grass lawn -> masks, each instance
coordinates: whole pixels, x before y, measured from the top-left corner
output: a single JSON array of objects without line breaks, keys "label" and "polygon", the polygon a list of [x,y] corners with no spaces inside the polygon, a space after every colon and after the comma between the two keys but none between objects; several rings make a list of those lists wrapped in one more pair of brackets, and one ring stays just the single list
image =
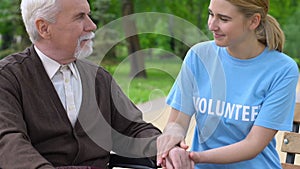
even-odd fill
[{"label": "grass lawn", "polygon": [[130,63],[127,61],[123,61],[113,65],[110,63],[109,65],[104,62],[100,64],[105,68],[105,69],[109,71],[116,80],[123,90],[126,95],[136,104],[143,103],[156,98],[166,97],[174,82],[180,69],[182,62],[179,58],[172,58],[165,59],[155,58],[149,58],[145,59],[145,67],[147,75],[146,79],[141,78],[137,78],[133,79],[129,77],[130,67]]}]

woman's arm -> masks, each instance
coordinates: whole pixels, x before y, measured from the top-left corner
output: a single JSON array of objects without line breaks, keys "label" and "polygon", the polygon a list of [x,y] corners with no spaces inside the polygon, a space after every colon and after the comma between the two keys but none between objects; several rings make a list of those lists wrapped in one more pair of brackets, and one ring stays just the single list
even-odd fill
[{"label": "woman's arm", "polygon": [[190,158],[196,163],[215,163],[222,164],[238,162],[248,160],[253,158],[257,156],[270,142],[274,137],[277,132],[277,130],[270,129],[258,126],[253,126],[250,132],[247,137],[243,140],[234,144],[226,146],[205,151],[201,152],[191,152],[190,154]]}]

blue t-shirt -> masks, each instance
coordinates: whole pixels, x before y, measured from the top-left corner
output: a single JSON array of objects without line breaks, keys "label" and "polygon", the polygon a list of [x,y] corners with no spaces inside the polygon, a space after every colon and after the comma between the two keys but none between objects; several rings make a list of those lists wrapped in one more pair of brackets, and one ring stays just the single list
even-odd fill
[{"label": "blue t-shirt", "polygon": [[[214,41],[200,43],[192,47],[188,52],[182,65],[181,70],[167,98],[167,104],[176,109],[190,116],[195,115],[197,124],[195,130],[191,151],[202,151],[232,144],[243,140],[247,135],[253,125],[260,126],[277,130],[291,130],[293,117],[293,113],[295,102],[295,90],[298,79],[298,68],[294,60],[282,53],[267,48],[257,57],[245,60],[238,59],[229,55],[226,48],[217,46]],[[223,169],[255,169],[261,166],[265,169],[281,169],[278,153],[277,154],[275,137],[270,143],[258,156],[253,159],[241,162],[229,164],[197,164],[196,168],[214,169],[218,168]]]}]

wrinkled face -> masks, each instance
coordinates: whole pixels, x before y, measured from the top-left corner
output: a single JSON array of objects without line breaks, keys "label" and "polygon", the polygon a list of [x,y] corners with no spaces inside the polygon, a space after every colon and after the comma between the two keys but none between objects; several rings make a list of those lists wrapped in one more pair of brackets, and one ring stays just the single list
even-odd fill
[{"label": "wrinkled face", "polygon": [[61,6],[61,10],[56,18],[56,22],[49,25],[51,32],[51,42],[52,46],[55,46],[55,50],[57,50],[65,60],[71,59],[71,60],[78,56],[82,54],[87,55],[91,54],[92,50],[92,44],[93,32],[96,28],[96,26],[90,18],[89,16],[90,12],[90,7],[87,0],[58,0]]},{"label": "wrinkled face", "polygon": [[249,19],[246,19],[243,14],[239,12],[237,8],[225,0],[211,0],[209,7],[209,13],[208,26],[210,31],[212,31],[216,44],[220,46],[227,47],[233,46],[245,43],[249,37],[249,36],[253,36],[253,30],[252,33],[249,27]]}]

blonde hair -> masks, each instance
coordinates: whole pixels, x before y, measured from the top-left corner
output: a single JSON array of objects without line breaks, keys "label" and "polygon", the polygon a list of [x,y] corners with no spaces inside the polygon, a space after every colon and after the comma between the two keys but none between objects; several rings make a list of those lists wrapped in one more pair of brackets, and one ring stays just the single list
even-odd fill
[{"label": "blonde hair", "polygon": [[269,0],[225,0],[227,1],[238,8],[238,10],[242,13],[248,18],[252,16],[257,13],[261,15],[261,22],[259,26],[257,27],[256,31],[257,39],[262,43],[266,45],[271,50],[276,50],[282,52],[284,47],[285,37],[284,33],[280,27],[280,26],[276,19],[269,14],[268,15],[269,9]]}]

